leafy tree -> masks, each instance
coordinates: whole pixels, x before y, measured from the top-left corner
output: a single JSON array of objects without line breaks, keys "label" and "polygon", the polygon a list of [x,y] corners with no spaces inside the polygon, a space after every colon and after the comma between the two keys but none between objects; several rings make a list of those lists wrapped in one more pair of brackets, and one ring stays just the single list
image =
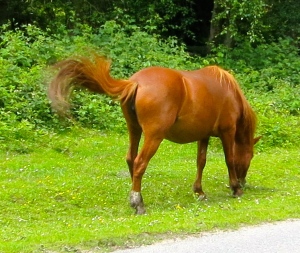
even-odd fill
[{"label": "leafy tree", "polygon": [[269,26],[268,33],[264,35],[270,40],[275,39],[281,38],[287,36],[293,38],[295,41],[300,35],[300,11],[299,13],[300,7],[300,0],[287,0],[283,1],[279,0],[266,0],[266,1],[271,9],[264,18],[264,22]]},{"label": "leafy tree", "polygon": [[125,1],[121,0],[54,0],[50,1],[38,0],[0,0],[0,25],[10,21],[11,29],[15,30],[25,24],[33,24],[52,34],[59,33],[65,28],[72,29],[72,35],[77,34],[83,25],[88,25],[95,34],[106,21],[113,20],[129,32],[128,27],[134,25],[151,35],[158,34],[166,38],[174,36],[179,40],[190,46],[198,46],[205,45],[208,40],[213,45],[224,44],[229,47],[234,46],[236,42],[249,41],[253,43],[276,40],[280,37],[289,36],[295,40],[299,37],[300,31],[299,25],[300,17],[298,10],[300,6],[300,0],[287,0],[283,2],[279,0],[200,0],[156,0],[150,1],[142,0],[138,1],[134,0]]},{"label": "leafy tree", "polygon": [[264,0],[255,0],[251,1],[245,0],[215,0],[213,12],[213,17],[210,34],[210,41],[213,42],[221,43],[229,47],[232,47],[233,40],[237,41],[238,40],[245,39],[251,42],[261,42],[263,38],[263,33],[265,26],[263,22],[263,18],[267,11],[267,6]]}]

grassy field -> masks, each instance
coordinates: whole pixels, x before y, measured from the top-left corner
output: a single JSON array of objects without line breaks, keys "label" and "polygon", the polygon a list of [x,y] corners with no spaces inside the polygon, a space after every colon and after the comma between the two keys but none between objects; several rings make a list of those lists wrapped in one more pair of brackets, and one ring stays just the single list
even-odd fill
[{"label": "grassy field", "polygon": [[1,169],[0,180],[0,252],[78,252],[82,250],[93,250],[97,252],[111,251],[116,248],[142,244],[165,238],[221,229],[234,229],[242,226],[300,217],[300,180],[299,167],[300,161],[299,146],[289,150],[277,149],[257,152],[248,174],[248,182],[243,198],[233,199],[227,186],[228,178],[223,153],[217,141],[213,141],[213,146],[209,149],[208,160],[204,175],[204,189],[209,199],[202,202],[197,201],[192,191],[192,186],[196,172],[196,144],[179,145],[165,141],[151,161],[143,180],[143,195],[147,210],[147,215],[135,216],[129,205],[130,178],[124,158],[127,150],[127,134],[105,133],[83,129],[64,134],[44,136],[35,143],[21,143],[21,151],[0,151],[0,165]]}]

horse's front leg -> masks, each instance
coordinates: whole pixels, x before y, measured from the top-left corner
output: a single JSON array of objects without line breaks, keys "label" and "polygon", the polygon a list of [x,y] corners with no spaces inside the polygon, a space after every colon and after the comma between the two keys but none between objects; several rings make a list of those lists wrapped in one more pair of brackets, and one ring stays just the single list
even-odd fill
[{"label": "horse's front leg", "polygon": [[144,144],[142,149],[134,161],[133,168],[132,184],[132,188],[130,194],[130,203],[132,207],[136,209],[136,214],[143,214],[145,213],[145,209],[143,200],[141,192],[141,186],[142,178],[144,174],[150,159],[151,159],[157,150],[162,140],[163,139],[149,139],[146,135],[145,138]]},{"label": "horse's front leg", "polygon": [[194,193],[195,192],[198,196],[199,200],[203,200],[206,199],[206,196],[202,189],[202,178],[203,170],[205,166],[206,162],[206,157],[208,144],[209,138],[208,138],[200,141],[198,141],[197,161],[197,174],[195,182],[193,186]]},{"label": "horse's front leg", "polygon": [[243,191],[239,182],[238,179],[236,170],[237,164],[236,158],[234,152],[234,147],[235,143],[234,138],[235,131],[232,130],[227,132],[223,134],[221,138],[223,147],[224,150],[226,163],[228,168],[230,189],[231,188],[233,192],[233,197],[240,197],[243,193]]}]

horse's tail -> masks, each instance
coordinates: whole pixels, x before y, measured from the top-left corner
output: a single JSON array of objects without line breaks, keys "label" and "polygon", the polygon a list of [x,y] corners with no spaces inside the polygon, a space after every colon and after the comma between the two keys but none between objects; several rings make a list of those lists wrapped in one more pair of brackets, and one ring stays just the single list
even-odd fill
[{"label": "horse's tail", "polygon": [[84,87],[93,92],[108,95],[125,103],[131,96],[133,96],[137,87],[137,84],[128,80],[114,79],[110,74],[110,61],[105,57],[95,54],[92,60],[86,57],[78,57],[74,59],[70,59],[59,62],[54,66],[60,69],[58,73],[50,83],[48,91],[48,95],[52,103],[52,107],[59,113],[63,114],[69,107],[68,99],[72,91],[75,86]]}]

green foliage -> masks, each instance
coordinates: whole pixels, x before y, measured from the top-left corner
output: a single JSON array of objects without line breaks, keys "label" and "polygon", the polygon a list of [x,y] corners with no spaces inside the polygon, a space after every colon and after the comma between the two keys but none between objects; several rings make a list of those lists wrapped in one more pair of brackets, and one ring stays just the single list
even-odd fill
[{"label": "green foliage", "polygon": [[300,91],[299,86],[293,88],[287,83],[280,81],[277,86],[273,88],[272,92],[261,92],[254,90],[249,90],[246,94],[258,115],[258,135],[264,136],[258,145],[260,149],[269,148],[276,146],[286,147],[295,145],[295,139],[300,138],[300,131],[299,133],[300,122],[299,118],[300,112]]},{"label": "green foliage", "polygon": [[0,76],[1,80],[0,87],[0,120],[1,124],[0,133],[3,142],[7,143],[14,135],[16,139],[22,138],[27,139],[34,128],[43,128],[47,126],[51,126],[56,121],[56,117],[52,116],[50,111],[49,103],[46,96],[46,89],[43,83],[43,69],[46,64],[56,58],[59,52],[55,48],[53,41],[50,37],[46,37],[44,33],[32,26],[28,26],[25,31],[18,30],[17,32],[8,31],[5,26],[2,29],[0,44]]},{"label": "green foliage", "polygon": [[170,38],[166,40],[163,40],[158,36],[149,35],[136,26],[131,26],[124,28],[116,23],[115,21],[109,21],[100,29],[98,34],[94,34],[91,39],[92,44],[95,45],[109,55],[113,62],[113,73],[118,77],[128,77],[142,68],[143,68],[155,65],[166,66],[173,68],[182,68],[187,67],[191,64],[192,58],[185,52],[185,48],[183,45],[179,45],[175,38]]},{"label": "green foliage", "polygon": [[236,0],[220,0],[215,2],[215,14],[212,22],[224,27],[220,29],[218,36],[225,35],[237,41],[244,40],[248,40],[253,43],[254,42],[261,42],[263,37],[262,33],[265,29],[262,20],[262,18],[266,12],[267,8],[265,1],[261,0],[256,0],[250,1],[244,0],[240,1]]},{"label": "green foliage", "polygon": [[102,96],[90,94],[86,94],[86,92],[82,92],[75,91],[73,95],[72,102],[73,106],[72,110],[72,114],[76,121],[87,127],[97,128],[102,130],[107,129],[114,131],[121,132],[125,132],[125,120],[122,114],[120,106],[118,102],[116,102],[105,96]]},{"label": "green foliage", "polygon": [[[298,10],[300,9],[300,2],[297,0],[287,0],[283,2],[280,0],[266,0],[271,10],[263,17],[263,21],[268,27],[268,31],[266,31],[265,37],[270,41],[275,38],[276,39],[287,36],[291,37],[295,40],[299,41],[300,33],[300,25],[299,27],[300,19],[300,14]],[[299,43],[298,46],[299,48]]]},{"label": "green foliage", "polygon": [[[95,31],[107,21],[113,20],[125,27],[129,25],[135,25],[140,27],[145,31],[152,33],[156,33],[167,37],[181,34],[182,39],[187,38],[192,39],[196,36],[195,32],[197,29],[197,22],[199,23],[196,12],[197,10],[195,1],[191,0],[180,0],[172,1],[168,0],[144,1],[136,1],[132,0],[126,1],[117,0],[113,1],[101,0],[92,0],[88,1],[76,0],[59,0],[46,2],[37,0],[23,1],[21,6],[17,0],[11,0],[8,6],[4,4],[0,6],[4,10],[7,17],[11,22],[12,27],[18,27],[24,24],[34,24],[43,30],[50,29],[52,33],[57,33],[62,25],[69,29],[77,29],[80,24],[88,25]],[[0,22],[5,18],[0,16]]]},{"label": "green foliage", "polygon": [[300,16],[298,11],[299,7],[299,0],[286,0],[283,4],[282,0],[255,0],[251,1],[241,0],[208,0],[204,1],[190,0],[158,0],[150,1],[142,0],[138,1],[134,0],[125,1],[121,0],[110,1],[106,0],[58,0],[54,1],[32,0],[11,0],[0,2],[0,25],[10,22],[10,29],[14,30],[28,24],[33,24],[53,35],[59,33],[62,26],[75,32],[83,25],[91,27],[93,32],[97,32],[98,28],[109,20],[113,20],[125,27],[134,25],[149,33],[166,37],[175,36],[177,40],[186,42],[189,46],[203,46],[214,37],[214,44],[220,42],[232,47],[231,41],[249,41],[253,42],[274,41],[283,36],[291,36],[296,41],[300,34],[299,25]]},{"label": "green foliage", "polygon": [[192,0],[158,0],[154,1],[127,1],[126,7],[115,2],[115,11],[117,15],[117,21],[124,25],[133,24],[141,27],[143,31],[146,31],[152,34],[155,33],[165,37],[176,36],[180,40],[188,39],[191,40],[195,40],[196,36],[196,28],[200,21],[197,18],[197,10],[196,6],[200,4]]},{"label": "green foliage", "polygon": [[[158,36],[149,35],[133,24],[125,28],[113,20],[100,27],[97,33],[93,33],[90,27],[83,24],[73,31],[74,36],[70,36],[70,32],[61,27],[61,33],[50,36],[34,26],[26,26],[19,30],[12,32],[3,25],[0,40],[0,137],[0,145],[6,149],[17,149],[18,144],[30,139],[34,140],[43,134],[44,130],[62,130],[70,127],[74,124],[105,130],[111,130],[121,132],[126,131],[125,123],[118,103],[104,96],[95,95],[84,91],[76,90],[72,97],[72,119],[63,123],[51,111],[49,102],[46,95],[46,85],[55,74],[48,66],[53,63],[74,54],[87,55],[91,48],[112,58],[112,74],[118,78],[127,78],[137,71],[148,66],[157,65],[179,69],[196,69],[209,64],[217,64],[232,70],[242,86],[250,102],[257,112],[259,120],[259,127],[258,132],[264,136],[261,148],[286,145],[293,145],[299,136],[299,111],[300,105],[299,78],[298,74],[300,69],[298,51],[292,40],[284,39],[269,45],[262,44],[255,47],[246,42],[233,49],[221,47],[215,48],[210,56],[205,58],[190,55],[185,51],[185,47],[179,44],[175,38],[164,40]],[[37,135],[32,135],[33,129],[40,131]],[[24,147],[25,152],[31,148]]]},{"label": "green foliage", "polygon": [[[247,88],[255,87],[257,89],[261,89],[267,91],[272,89],[272,87],[278,82],[275,80],[284,80],[294,87],[300,84],[299,79],[299,74],[300,64],[298,52],[299,51],[293,40],[288,38],[286,39],[280,39],[277,43],[263,44],[254,47],[249,44],[251,43],[243,43],[239,46],[231,50],[225,50],[224,55],[227,53],[229,57],[224,57],[220,62],[240,73],[247,73],[252,80]],[[221,51],[225,49],[216,49],[217,53],[223,52]],[[265,85],[261,83],[265,81]]]}]

